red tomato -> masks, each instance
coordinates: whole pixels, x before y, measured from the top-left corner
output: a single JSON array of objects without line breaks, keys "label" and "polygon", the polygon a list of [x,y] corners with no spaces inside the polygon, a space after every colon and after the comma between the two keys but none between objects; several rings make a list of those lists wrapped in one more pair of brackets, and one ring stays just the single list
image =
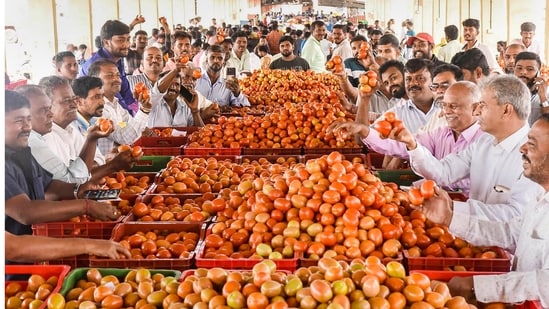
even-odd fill
[{"label": "red tomato", "polygon": [[434,196],[436,183],[432,180],[426,180],[421,184],[420,189],[421,193],[425,199],[428,199]]},{"label": "red tomato", "polygon": [[409,200],[412,205],[418,206],[422,204],[424,200],[424,198],[419,188],[410,188],[408,195]]},{"label": "red tomato", "polygon": [[384,137],[388,137],[392,129],[392,125],[388,121],[382,120],[378,121],[374,124],[374,129],[379,132],[380,135]]}]

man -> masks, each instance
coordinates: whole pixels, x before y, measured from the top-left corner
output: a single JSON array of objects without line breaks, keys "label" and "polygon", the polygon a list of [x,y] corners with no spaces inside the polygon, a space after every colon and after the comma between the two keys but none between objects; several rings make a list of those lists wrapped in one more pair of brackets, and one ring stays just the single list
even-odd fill
[{"label": "man", "polygon": [[130,38],[130,31],[129,26],[117,20],[109,20],[102,26],[100,35],[102,44],[102,48],[81,66],[79,76],[83,76],[88,75],[89,68],[93,63],[102,58],[109,59],[115,63],[118,69],[121,81],[121,86],[119,91],[116,95],[117,98],[121,107],[128,111],[132,117],[134,116],[138,108],[138,104],[133,96],[133,92],[129,85],[126,75],[124,65],[124,58],[129,54]]},{"label": "man", "polygon": [[549,252],[547,251],[549,230],[549,207],[548,202],[549,180],[549,115],[544,115],[535,122],[529,133],[526,141],[520,148],[522,168],[524,176],[541,187],[540,194],[533,197],[533,203],[529,205],[522,205],[526,208],[522,215],[511,219],[505,222],[491,222],[472,215],[460,213],[447,194],[442,190],[436,189],[434,197],[425,201],[422,208],[423,212],[429,220],[448,226],[451,233],[477,245],[484,246],[498,246],[511,251],[514,255],[514,264],[511,272],[499,275],[489,275],[458,278],[454,278],[448,283],[452,296],[462,296],[471,301],[477,300],[484,303],[500,302],[505,303],[519,303],[536,300],[540,302],[540,307],[549,308]]},{"label": "man", "polygon": [[469,50],[462,52],[457,53],[452,59],[451,63],[459,67],[462,71],[464,79],[473,82],[477,84],[483,79],[489,76],[490,70],[488,63],[485,56],[479,48],[474,48]]},{"label": "man", "polygon": [[383,33],[382,31],[378,29],[373,29],[375,30],[371,30],[368,34],[370,47],[373,52],[374,56],[377,56],[377,49],[379,42],[380,38],[382,37]]},{"label": "man", "polygon": [[326,72],[325,65],[327,59],[321,48],[320,42],[326,34],[326,27],[323,21],[317,20],[311,24],[312,34],[305,42],[301,52],[302,57],[308,62],[310,66],[312,71],[319,73]]},{"label": "man", "polygon": [[350,43],[353,56],[354,57],[344,60],[344,65],[346,74],[349,82],[354,88],[358,87],[359,83],[359,77],[363,74],[370,70],[370,66],[375,66],[375,62],[371,54],[367,54],[365,59],[359,59],[359,56],[362,44],[367,42],[366,38],[362,36],[358,35],[352,39]]},{"label": "man", "polygon": [[417,58],[421,58],[430,61],[432,66],[435,67],[443,63],[444,63],[437,58],[432,52],[434,47],[434,41],[431,35],[425,32],[421,32],[416,35],[408,38],[407,43],[408,46],[412,46],[412,57]]},{"label": "man", "polygon": [[346,37],[346,26],[341,24],[335,24],[332,31],[335,47],[332,52],[332,58],[335,56],[339,56],[344,61],[349,58],[353,58],[353,51],[349,42]]},{"label": "man", "polygon": [[[179,98],[182,85],[182,81],[178,67],[171,71],[163,73],[160,80],[154,87],[152,93],[151,101],[154,107],[151,111],[148,123],[149,127],[179,127],[196,126],[203,127],[204,123],[201,117],[200,112],[198,98],[194,89],[187,89],[192,96],[191,101],[184,97]],[[187,68],[190,72],[193,69]]]},{"label": "man", "polygon": [[173,70],[176,66],[176,63],[180,62],[182,57],[188,57],[189,65],[192,65],[191,58],[191,43],[192,37],[189,33],[182,31],[175,31],[173,34],[173,43],[172,45],[173,57],[168,60],[163,70],[164,72]]},{"label": "man", "polygon": [[526,51],[526,49],[523,44],[513,43],[506,47],[504,53],[503,59],[504,65],[504,72],[507,74],[514,74],[515,64],[515,59],[518,54],[524,51]]},{"label": "man", "polygon": [[121,79],[120,74],[114,62],[107,60],[97,60],[89,69],[89,76],[98,77],[103,81],[103,92],[105,104],[102,117],[111,120],[114,126],[114,131],[108,137],[99,139],[99,148],[102,154],[106,156],[116,146],[123,144],[133,144],[141,135],[146,126],[151,106],[149,98],[143,99],[141,95],[138,99],[141,103],[138,111],[133,118],[127,110],[123,109],[115,95],[120,91],[121,83]]},{"label": "man", "polygon": [[143,30],[138,30],[140,31],[135,32],[133,39],[134,39],[136,44],[135,49],[130,49],[126,57],[127,67],[127,75],[130,76],[133,74],[140,73],[141,63],[143,59],[144,51],[147,46],[147,38],[148,40],[147,32]]},{"label": "man", "polygon": [[236,68],[236,76],[238,77],[242,73],[247,74],[251,74],[252,71],[251,56],[247,49],[247,36],[245,32],[241,31],[237,31],[232,35],[232,39],[233,47],[231,52],[230,57],[227,61],[226,66]]},{"label": "man", "polygon": [[289,36],[282,36],[279,43],[280,48],[281,57],[271,62],[269,69],[295,70],[301,70],[306,71],[310,69],[310,67],[306,60],[298,56],[293,53],[294,49],[294,40]]},{"label": "man", "polygon": [[527,51],[536,53],[544,63],[544,51],[543,44],[541,44],[536,40],[534,38],[536,29],[536,25],[531,22],[525,22],[520,25],[521,30],[520,34],[522,38],[511,40],[511,44],[515,43],[524,45]]},{"label": "man", "polygon": [[143,55],[142,65],[143,73],[141,74],[129,76],[127,77],[131,89],[134,89],[137,83],[142,82],[149,91],[152,90],[153,86],[159,78],[159,76],[162,72],[164,66],[163,58],[161,50],[154,46],[150,46],[145,48]]},{"label": "man", "polygon": [[398,60],[404,64],[407,60],[401,56],[399,43],[398,39],[395,35],[391,34],[385,34],[380,38],[378,43],[376,52],[378,57],[382,57],[388,60]]},{"label": "man", "polygon": [[151,31],[151,39],[150,37],[147,43],[147,46],[153,46],[153,44],[155,44],[158,38],[159,33],[159,29],[157,28],[153,28]]},{"label": "man", "polygon": [[72,52],[68,51],[64,51],[59,53],[54,56],[54,64],[56,68],[56,75],[63,77],[70,81],[74,80],[78,74],[78,64],[75,56]]},{"label": "man", "polygon": [[518,54],[515,60],[515,64],[514,75],[524,82],[530,91],[531,95],[531,109],[528,122],[531,125],[543,114],[549,113],[549,103],[547,100],[548,96],[547,89],[547,83],[544,78],[540,76],[541,62],[540,58],[536,53],[526,51]]},{"label": "man", "polygon": [[206,52],[207,64],[206,74],[202,74],[201,78],[198,79],[196,83],[196,91],[200,93],[209,100],[213,102],[217,102],[220,106],[236,106],[240,107],[245,106],[251,106],[248,100],[242,93],[237,79],[233,76],[227,77],[226,79],[221,76],[221,71],[223,67],[225,53],[221,46],[217,45],[211,45]]},{"label": "man", "polygon": [[5,209],[6,213],[5,224],[5,230],[16,235],[32,234],[31,224],[45,222],[68,220],[73,217],[86,214],[101,220],[110,220],[118,218],[119,214],[113,205],[86,200],[72,200],[76,198],[81,198],[86,190],[92,188],[90,185],[77,185],[52,179],[50,174],[41,167],[32,156],[27,142],[32,128],[29,102],[25,97],[13,91],[5,90]]},{"label": "man", "polygon": [[[102,165],[105,163],[105,158],[99,151],[97,147],[98,139],[108,136],[109,132],[101,132],[97,126],[92,128],[86,138],[80,133],[78,129],[70,124],[77,119],[77,103],[81,98],[76,96],[67,80],[56,76],[49,76],[41,79],[39,85],[43,87],[46,94],[51,101],[51,110],[53,123],[51,133],[42,135],[43,142],[43,146],[45,146],[58,157],[63,164],[70,169],[73,165],[70,163],[78,159],[82,160],[86,167],[86,173],[92,170],[95,164]],[[33,155],[45,169],[52,170],[56,168],[50,164],[44,165],[51,157],[45,157],[42,148],[32,147]],[[84,175],[80,175],[76,177],[81,177]]]},{"label": "man", "polygon": [[[399,135],[402,143],[389,139],[381,139],[378,132],[372,132],[368,125],[360,123],[335,124],[329,128],[333,132],[343,129],[347,130],[347,134],[358,134],[366,146],[376,152],[405,159],[409,158],[407,149],[414,149],[418,143],[425,147],[435,158],[441,159],[451,153],[459,152],[475,141],[484,134],[480,129],[473,114],[473,110],[480,99],[480,91],[473,82],[461,81],[450,86],[444,96],[444,100],[438,101],[442,107],[442,111],[449,124],[430,132],[413,135],[405,128]],[[470,184],[469,178],[458,181],[449,185],[452,190],[461,189],[468,195]]]},{"label": "man", "polygon": [[437,54],[438,58],[443,62],[450,63],[453,56],[461,50],[461,45],[458,39],[459,37],[459,32],[458,28],[454,25],[449,25],[444,28],[445,38],[447,42],[445,46],[441,46]]},{"label": "man", "polygon": [[283,35],[283,33],[279,31],[278,26],[278,22],[274,21],[271,24],[269,33],[266,35],[266,39],[268,44],[269,50],[272,55],[278,54],[280,52],[279,47],[279,41],[280,39]]},{"label": "man", "polygon": [[500,73],[502,72],[501,68],[498,64],[495,57],[488,46],[479,42],[476,37],[480,34],[480,23],[478,19],[469,18],[462,22],[464,34],[463,35],[466,42],[462,47],[462,51],[466,51],[471,49],[476,48],[480,49],[485,56],[489,67],[490,71]]},{"label": "man", "polygon": [[[502,221],[510,220],[521,213],[529,203],[528,197],[534,196],[538,187],[533,182],[521,177],[522,171],[520,167],[521,157],[519,151],[520,146],[525,142],[529,127],[526,121],[530,110],[529,90],[517,77],[510,75],[498,75],[488,78],[480,84],[481,94],[481,100],[475,111],[481,129],[488,134],[458,153],[449,155],[441,160],[434,157],[422,146],[408,149],[411,161],[411,166],[415,172],[427,179],[432,179],[441,186],[446,186],[466,177],[471,178],[471,191],[467,202],[455,202],[454,210],[479,217],[483,220]],[[398,134],[395,139],[400,140]]]}]

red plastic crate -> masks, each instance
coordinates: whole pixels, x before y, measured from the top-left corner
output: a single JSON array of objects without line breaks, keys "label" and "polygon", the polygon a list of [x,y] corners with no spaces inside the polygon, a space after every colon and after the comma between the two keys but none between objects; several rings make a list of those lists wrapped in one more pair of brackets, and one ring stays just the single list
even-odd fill
[{"label": "red plastic crate", "polygon": [[464,266],[466,269],[477,272],[509,272],[511,267],[511,260],[509,254],[504,250],[500,248],[494,248],[498,256],[502,256],[503,258],[490,259],[474,258],[459,258],[437,257],[410,257],[407,250],[404,250],[404,257],[407,264],[407,268],[410,272],[414,270],[444,270],[449,267],[458,266]]},{"label": "red plastic crate", "polygon": [[[299,259],[299,266],[302,267],[306,267],[317,266],[319,261],[315,259],[305,258],[302,255]],[[388,257],[381,259],[381,262],[385,265],[392,261],[403,263],[403,256],[402,252],[399,252],[398,256],[395,258],[388,258]],[[343,261],[345,261],[350,264],[352,260],[351,259],[347,259]]]},{"label": "red plastic crate", "polygon": [[185,146],[183,149],[183,154],[186,155],[212,156],[227,155],[232,155],[237,156],[241,154],[242,150],[242,148],[194,148]]},{"label": "red plastic crate", "polygon": [[177,147],[142,147],[143,154],[149,156],[174,156],[183,154],[183,146],[179,146]]},{"label": "red plastic crate", "polygon": [[185,145],[187,138],[186,136],[173,136],[169,137],[147,136],[142,136],[134,142],[132,146],[151,147],[179,147]]},{"label": "red plastic crate", "polygon": [[540,301],[526,301],[522,304],[514,305],[515,308],[520,309],[543,309],[542,305],[541,305]]},{"label": "red plastic crate", "polygon": [[[196,267],[203,268],[208,268],[219,267],[230,270],[251,270],[254,265],[262,261],[262,259],[245,259],[247,258],[237,259],[230,258],[224,259],[218,259],[204,258],[205,247],[201,245],[196,257]],[[295,271],[298,266],[298,258],[296,253],[293,258],[289,259],[276,259],[272,261],[276,264],[277,270]]]},{"label": "red plastic crate", "polygon": [[[345,160],[352,161],[358,158],[362,161],[362,163],[368,166],[367,156],[365,154],[359,153],[350,153],[348,154],[343,154]],[[317,159],[327,154],[306,154],[304,155],[303,156],[303,163],[306,163],[308,160],[313,159]]]},{"label": "red plastic crate", "polygon": [[212,157],[216,159],[218,161],[223,161],[228,160],[235,163],[240,163],[240,154],[236,155],[206,155],[208,156],[200,155],[189,155],[186,154],[177,156],[175,157],[179,158],[188,158],[192,160],[194,159],[198,159],[203,158],[207,160],[208,158]]},{"label": "red plastic crate", "polygon": [[267,156],[267,155],[271,156],[278,155],[301,155],[303,151],[304,150],[300,147],[301,148],[242,148],[242,154],[245,155],[262,155]]},{"label": "red plastic crate", "polygon": [[422,273],[428,276],[431,280],[435,280],[447,282],[454,277],[467,277],[481,275],[496,275],[505,273],[503,272],[494,272],[472,271],[449,271],[427,270],[413,270],[409,273]]},{"label": "red plastic crate", "polygon": [[[138,268],[140,267],[152,269],[161,269],[184,270],[194,267],[194,260],[196,253],[196,248],[188,258],[169,258],[147,259],[113,259],[101,258],[93,256],[90,257],[90,267],[121,268]],[[116,226],[112,233],[111,240],[118,242],[123,239],[124,236],[131,235],[137,232],[142,232],[146,233],[150,231],[158,231],[159,233],[186,232],[193,232],[199,234],[200,236],[196,246],[198,248],[204,236],[205,226],[201,223],[185,223],[181,222],[173,223],[174,222],[166,223],[133,222],[131,223],[122,223]]]},{"label": "red plastic crate", "polygon": [[[69,272],[71,268],[66,265],[5,265],[5,275],[40,275],[46,280],[52,276],[57,276],[58,278],[57,284],[52,291],[52,294],[60,291],[62,287],[65,278]],[[16,282],[20,283],[24,290],[27,286],[27,281],[5,281],[5,287],[11,282]],[[42,309],[47,307],[47,300],[44,300],[43,304],[38,308]]]},{"label": "red plastic crate", "polygon": [[339,152],[343,154],[362,153],[364,153],[364,149],[363,147],[343,148],[312,148],[304,147],[303,149],[303,153],[304,155],[313,154],[328,154],[335,151]]},{"label": "red plastic crate", "polygon": [[246,163],[259,162],[260,159],[266,159],[268,162],[273,163],[277,163],[277,161],[281,158],[285,160],[286,161],[289,159],[295,159],[295,163],[302,163],[303,159],[301,155],[243,155],[241,156],[240,157],[240,163],[242,164]]}]

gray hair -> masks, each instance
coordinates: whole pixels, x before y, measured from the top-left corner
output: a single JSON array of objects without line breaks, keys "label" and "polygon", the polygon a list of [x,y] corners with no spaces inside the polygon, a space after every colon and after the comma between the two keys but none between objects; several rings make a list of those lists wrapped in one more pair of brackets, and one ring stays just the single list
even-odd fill
[{"label": "gray hair", "polygon": [[528,119],[531,109],[531,101],[530,103],[531,96],[530,92],[525,83],[523,82],[517,77],[513,75],[506,74],[504,75],[494,75],[483,79],[479,85],[481,90],[488,89],[493,90],[495,98],[499,105],[508,103],[512,105],[518,117],[523,120]]}]

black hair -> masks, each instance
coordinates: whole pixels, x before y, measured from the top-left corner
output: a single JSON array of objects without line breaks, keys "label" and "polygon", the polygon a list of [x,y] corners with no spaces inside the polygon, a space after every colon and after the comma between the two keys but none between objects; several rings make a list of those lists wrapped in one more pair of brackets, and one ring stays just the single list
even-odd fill
[{"label": "black hair", "polygon": [[367,41],[366,37],[365,37],[361,35],[357,35],[353,37],[350,42],[351,43],[359,41],[363,42],[361,41],[367,42]]},{"label": "black hair", "polygon": [[89,91],[96,88],[100,88],[104,85],[100,78],[92,76],[82,76],[72,81],[72,88],[75,95],[82,98],[87,98]]},{"label": "black hair", "polygon": [[282,36],[279,40],[279,44],[278,42],[279,45],[284,42],[286,41],[291,43],[293,45],[295,44],[294,40],[291,36],[287,35]]},{"label": "black hair", "polygon": [[444,63],[439,65],[438,65],[433,68],[432,73],[433,78],[437,75],[443,72],[451,72],[454,76],[457,82],[463,80],[463,73],[459,67],[453,64]]},{"label": "black hair", "polygon": [[64,51],[57,53],[53,58],[53,60],[57,68],[60,68],[64,60],[64,58],[70,57],[75,58],[75,56],[72,52],[68,51]]},{"label": "black hair", "polygon": [[488,76],[490,72],[490,68],[489,68],[487,60],[485,56],[481,50],[477,48],[473,48],[466,51],[456,53],[451,60],[451,64],[456,65],[462,69],[465,69],[472,72],[478,67],[480,67],[484,76]]},{"label": "black hair", "polygon": [[448,40],[456,40],[458,37],[459,30],[458,29],[455,25],[449,25],[445,27],[444,26],[444,31],[447,38],[448,36]]},{"label": "black hair", "polygon": [[478,19],[468,18],[470,19],[466,19],[462,22],[462,26],[467,27],[473,27],[477,29],[478,32],[480,28],[480,23]]},{"label": "black hair", "polygon": [[315,20],[315,21],[311,23],[311,30],[314,30],[315,28],[325,26],[325,23],[321,20]]},{"label": "black hair", "polygon": [[5,113],[6,113],[23,108],[30,108],[30,103],[28,99],[24,96],[23,95],[11,90],[5,90]]},{"label": "black hair", "polygon": [[243,37],[247,39],[248,36],[246,32],[242,31],[236,31],[231,37],[233,43],[236,42],[237,38]]},{"label": "black hair", "polygon": [[139,30],[134,33],[134,37],[137,37],[139,35],[143,35],[148,36],[147,32],[143,30]]},{"label": "black hair", "polygon": [[404,76],[404,64],[401,62],[397,60],[389,60],[382,64],[379,69],[379,74],[381,75],[386,72],[389,68],[393,67],[397,68]]},{"label": "black hair", "polygon": [[102,27],[100,33],[101,40],[110,40],[115,35],[122,35],[129,34],[130,30],[129,26],[122,22],[117,20],[109,20],[105,22],[105,23]]},{"label": "black hair", "polygon": [[190,40],[188,41],[192,41],[192,36],[188,33],[184,31],[178,30],[173,33],[171,37],[172,41],[173,42],[174,42],[180,39],[184,39],[186,38]]},{"label": "black hair", "polygon": [[378,42],[378,46],[383,45],[391,44],[394,48],[399,49],[399,47],[400,47],[398,38],[395,35],[391,34],[385,34],[380,38]]},{"label": "black hair", "polygon": [[423,69],[427,69],[431,75],[431,70],[430,61],[420,58],[411,58],[406,62],[405,67],[405,72],[412,73],[418,72],[419,71]]},{"label": "black hair", "polygon": [[383,35],[383,32],[381,30],[377,29],[373,29],[370,34],[371,35]]},{"label": "black hair", "polygon": [[538,69],[542,68],[541,67],[541,61],[539,55],[533,52],[525,51],[518,53],[515,59],[515,65],[517,64],[519,60],[534,60],[536,61],[538,65]]}]

